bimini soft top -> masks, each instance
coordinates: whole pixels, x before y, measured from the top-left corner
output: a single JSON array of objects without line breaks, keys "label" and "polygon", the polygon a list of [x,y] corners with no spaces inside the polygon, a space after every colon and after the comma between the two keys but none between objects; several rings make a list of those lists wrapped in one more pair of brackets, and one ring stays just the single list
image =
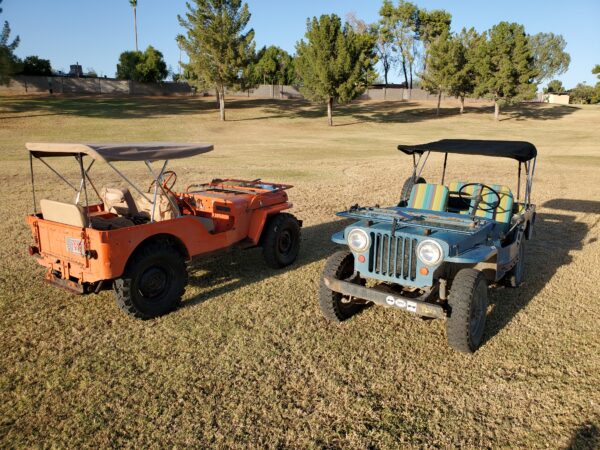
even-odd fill
[{"label": "bimini soft top", "polygon": [[537,153],[536,147],[531,143],[524,141],[477,140],[453,139],[446,139],[419,145],[398,145],[398,149],[407,154],[421,154],[428,152],[449,153],[511,158],[521,162],[526,162],[536,157]]},{"label": "bimini soft top", "polygon": [[46,157],[69,156],[87,155],[93,159],[105,162],[118,161],[151,161],[176,159],[189,157],[208,152],[214,149],[212,144],[194,143],[150,142],[144,143],[31,143],[27,143],[26,147],[32,156],[37,158]]}]

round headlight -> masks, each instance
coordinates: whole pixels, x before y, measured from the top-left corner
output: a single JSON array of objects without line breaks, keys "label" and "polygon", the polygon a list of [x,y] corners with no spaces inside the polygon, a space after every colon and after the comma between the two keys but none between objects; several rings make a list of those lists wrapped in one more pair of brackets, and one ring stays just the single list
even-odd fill
[{"label": "round headlight", "polygon": [[348,245],[353,252],[360,253],[366,251],[369,247],[370,243],[370,239],[368,235],[364,230],[358,229],[353,229],[348,233],[347,238]]},{"label": "round headlight", "polygon": [[429,266],[433,266],[438,264],[442,261],[443,257],[443,250],[440,244],[435,241],[431,240],[425,240],[420,242],[417,248],[417,254],[420,261],[424,264]]}]

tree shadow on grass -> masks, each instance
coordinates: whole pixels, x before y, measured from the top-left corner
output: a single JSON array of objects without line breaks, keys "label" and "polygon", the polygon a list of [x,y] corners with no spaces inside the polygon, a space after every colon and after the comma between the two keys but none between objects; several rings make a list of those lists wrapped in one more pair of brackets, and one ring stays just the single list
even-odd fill
[{"label": "tree shadow on grass", "polygon": [[[12,114],[6,117],[0,113],[0,121],[8,119],[35,117],[42,115],[69,115],[81,117],[117,119],[127,119],[157,117],[182,114],[199,114],[217,112],[216,102],[194,97],[143,97],[121,96],[48,96],[27,98],[11,99],[2,106],[4,111]],[[238,107],[244,107],[243,103]]]},{"label": "tree shadow on grass", "polygon": [[[519,104],[507,106],[501,108],[499,122],[513,120],[517,121],[532,120],[558,120],[574,113],[580,109],[576,106],[570,105],[564,105],[540,103],[519,103]],[[493,106],[483,106],[465,108],[465,110],[471,113],[493,115],[494,110]]]},{"label": "tree shadow on grass", "polygon": [[490,302],[492,309],[487,318],[485,342],[489,341],[503,329],[545,286],[551,279],[559,268],[572,262],[571,251],[582,249],[584,244],[592,242],[594,238],[585,241],[591,228],[588,224],[578,221],[575,215],[563,212],[567,211],[588,213],[600,210],[600,201],[561,199],[556,199],[547,202],[542,206],[557,212],[537,212],[533,239],[525,242],[526,249],[525,264],[525,277],[523,285],[519,288],[515,289],[499,287],[490,291]]},{"label": "tree shadow on grass", "polygon": [[[166,97],[134,96],[83,96],[61,95],[12,98],[4,103],[3,111],[12,115],[7,116],[0,112],[0,121],[4,120],[49,115],[70,115],[84,117],[120,119],[161,117],[183,114],[216,114],[218,110],[217,103],[213,97],[170,96]],[[435,103],[428,104],[406,100],[399,101],[359,101],[334,107],[334,126],[345,126],[363,123],[414,123],[459,115],[459,108],[441,108],[439,117],[436,113]],[[326,107],[301,99],[263,99],[236,97],[226,99],[226,111],[239,111],[253,109],[261,110],[256,116],[229,119],[229,121],[256,121],[280,118],[301,119],[326,119]],[[502,120],[525,120],[529,119],[546,120],[559,119],[578,110],[575,106],[533,104],[529,103],[503,108],[502,113]],[[465,113],[492,114],[493,108],[486,106],[468,105]]]},{"label": "tree shadow on grass", "polygon": [[265,263],[260,248],[245,250],[233,251],[220,257],[196,261],[191,264],[190,271],[189,284],[206,289],[202,293],[184,302],[183,307],[196,305],[223,294],[234,291],[243,287],[282,273],[282,271],[293,270],[326,258],[335,251],[336,245],[331,240],[332,234],[341,230],[351,222],[350,220],[335,220],[328,222],[303,228],[302,233],[300,252],[297,261],[287,268],[277,270],[269,268]]}]

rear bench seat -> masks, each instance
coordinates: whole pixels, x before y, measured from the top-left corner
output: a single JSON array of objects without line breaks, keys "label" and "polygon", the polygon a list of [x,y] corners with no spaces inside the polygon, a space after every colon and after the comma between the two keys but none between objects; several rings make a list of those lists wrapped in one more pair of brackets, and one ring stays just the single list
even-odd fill
[{"label": "rear bench seat", "polygon": [[[87,220],[83,207],[77,204],[65,203],[47,199],[42,199],[40,202],[41,211],[44,220],[51,221],[81,228],[87,228]],[[135,226],[132,221],[124,217],[105,218],[99,217],[91,217],[92,228],[100,230],[107,230]]]}]

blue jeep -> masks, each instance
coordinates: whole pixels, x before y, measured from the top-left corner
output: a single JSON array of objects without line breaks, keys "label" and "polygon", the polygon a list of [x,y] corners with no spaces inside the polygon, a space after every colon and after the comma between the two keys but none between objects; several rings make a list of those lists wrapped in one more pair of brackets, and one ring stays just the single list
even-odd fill
[{"label": "blue jeep", "polygon": [[[359,220],[331,237],[335,243],[346,245],[350,248],[336,253],[327,260],[320,286],[320,307],[326,319],[338,322],[345,320],[370,303],[398,309],[426,318],[446,318],[448,343],[457,351],[472,353],[482,344],[488,304],[487,294],[488,284],[503,282],[512,287],[518,287],[523,280],[525,240],[531,238],[535,217],[535,207],[530,200],[537,150],[532,143],[517,141],[442,140],[420,145],[399,145],[397,149],[413,157],[413,174],[404,184],[399,205],[388,208],[355,206],[336,215]],[[518,161],[518,177],[516,197],[506,185],[456,181],[444,184],[448,154],[480,155],[511,158]],[[420,175],[431,152],[444,153],[444,165],[440,184],[426,183]],[[523,168],[525,173],[524,189],[520,189]]]}]

